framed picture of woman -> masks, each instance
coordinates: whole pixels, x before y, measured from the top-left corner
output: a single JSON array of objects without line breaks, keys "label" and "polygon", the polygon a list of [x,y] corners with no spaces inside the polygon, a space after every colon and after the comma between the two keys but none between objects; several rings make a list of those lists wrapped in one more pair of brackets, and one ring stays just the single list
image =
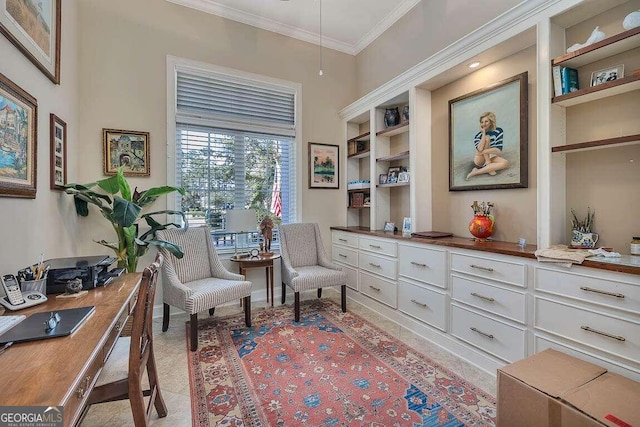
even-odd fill
[{"label": "framed picture of woman", "polygon": [[528,120],[527,116],[528,100],[527,95],[528,73],[526,72],[449,101],[449,132],[450,164],[449,169],[450,191],[511,188],[526,188],[528,184]]}]

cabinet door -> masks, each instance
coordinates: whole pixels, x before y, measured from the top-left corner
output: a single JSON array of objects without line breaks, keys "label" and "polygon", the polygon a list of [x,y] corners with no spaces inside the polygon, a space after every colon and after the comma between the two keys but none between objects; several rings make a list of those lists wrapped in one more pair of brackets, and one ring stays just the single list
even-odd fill
[{"label": "cabinet door", "polygon": [[356,291],[358,291],[358,270],[354,268],[342,265],[341,264],[342,271],[344,271],[345,272],[347,276],[347,280],[346,285],[350,288]]}]

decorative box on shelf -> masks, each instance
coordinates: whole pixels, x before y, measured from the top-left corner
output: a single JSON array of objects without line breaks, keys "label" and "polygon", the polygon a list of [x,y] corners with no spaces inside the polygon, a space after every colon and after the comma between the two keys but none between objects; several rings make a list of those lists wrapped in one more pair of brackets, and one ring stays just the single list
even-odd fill
[{"label": "decorative box on shelf", "polygon": [[364,198],[364,193],[360,192],[355,192],[357,193],[351,193],[351,197],[350,204],[351,207],[362,207],[364,206],[364,202],[365,196]]},{"label": "decorative box on shelf", "polygon": [[370,181],[368,180],[358,180],[354,181],[349,181],[347,185],[348,186],[348,190],[365,189],[369,189],[370,187]]}]

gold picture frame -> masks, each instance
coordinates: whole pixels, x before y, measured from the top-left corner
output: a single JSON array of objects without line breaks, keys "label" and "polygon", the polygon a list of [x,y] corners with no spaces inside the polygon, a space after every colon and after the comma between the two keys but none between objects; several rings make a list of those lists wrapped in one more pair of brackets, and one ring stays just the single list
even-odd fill
[{"label": "gold picture frame", "polygon": [[309,189],[339,189],[339,146],[337,145],[309,142]]},{"label": "gold picture frame", "polygon": [[103,128],[103,153],[104,163],[103,171],[105,175],[116,175],[118,168],[122,167],[124,176],[150,176],[150,157],[149,159],[150,136],[149,132],[133,131],[114,129],[109,129]]}]

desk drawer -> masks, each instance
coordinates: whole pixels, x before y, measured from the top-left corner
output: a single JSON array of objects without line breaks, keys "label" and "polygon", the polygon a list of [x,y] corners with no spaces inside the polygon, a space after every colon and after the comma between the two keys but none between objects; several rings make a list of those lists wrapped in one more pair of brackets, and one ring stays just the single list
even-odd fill
[{"label": "desk drawer", "polygon": [[467,274],[499,281],[521,287],[526,287],[526,266],[521,263],[474,256],[462,254],[451,253],[451,270]]},{"label": "desk drawer", "polygon": [[360,292],[393,308],[397,308],[397,287],[396,283],[368,274],[360,270],[359,274]]},{"label": "desk drawer", "polygon": [[373,252],[377,254],[385,255],[393,257],[397,257],[397,242],[389,240],[376,239],[364,237],[360,237],[359,242],[359,249],[365,250]]},{"label": "desk drawer", "polygon": [[403,312],[437,328],[446,332],[446,295],[406,281],[398,280],[398,309]]},{"label": "desk drawer", "polygon": [[360,269],[362,269],[378,275],[384,276],[392,280],[396,280],[397,276],[397,260],[361,252],[359,254],[359,263]]},{"label": "desk drawer", "polygon": [[601,278],[589,276],[576,272],[571,273],[537,267],[535,271],[535,289],[541,291],[552,294],[559,295],[582,301],[635,313],[640,313],[640,286],[608,278]]},{"label": "desk drawer", "polygon": [[545,331],[635,362],[640,362],[640,323],[586,309],[581,307],[536,297],[535,302],[535,318],[534,325],[537,329]]},{"label": "desk drawer", "polygon": [[332,243],[335,244],[349,246],[349,247],[358,248],[358,235],[354,233],[341,232],[333,231],[332,234]]},{"label": "desk drawer", "polygon": [[525,294],[507,289],[489,285],[478,281],[452,274],[451,278],[452,294],[453,299],[483,310],[517,321],[521,323],[525,323]]},{"label": "desk drawer", "polygon": [[96,352],[93,360],[89,362],[87,367],[83,373],[77,377],[80,379],[76,381],[71,389],[72,390],[64,406],[63,416],[65,426],[71,425],[75,425],[81,413],[85,403],[89,396],[90,392],[94,385],[103,365],[102,352]]},{"label": "desk drawer", "polygon": [[354,267],[358,267],[358,254],[357,250],[347,248],[333,244],[332,247],[332,257],[334,261],[350,265]]},{"label": "desk drawer", "polygon": [[[103,355],[103,361],[107,362],[106,361],[110,354],[116,341],[119,337],[129,318],[129,311],[127,307],[121,314],[112,329],[103,347],[102,353]],[[130,318],[133,319],[133,317]]]},{"label": "desk drawer", "polygon": [[441,250],[435,250],[424,247],[419,247],[400,244],[398,247],[399,275],[446,289],[446,252]]},{"label": "desk drawer", "polygon": [[526,330],[508,324],[478,313],[471,311],[452,303],[452,317],[451,334],[456,337],[485,351],[508,362],[513,362],[525,357],[525,342]]}]

